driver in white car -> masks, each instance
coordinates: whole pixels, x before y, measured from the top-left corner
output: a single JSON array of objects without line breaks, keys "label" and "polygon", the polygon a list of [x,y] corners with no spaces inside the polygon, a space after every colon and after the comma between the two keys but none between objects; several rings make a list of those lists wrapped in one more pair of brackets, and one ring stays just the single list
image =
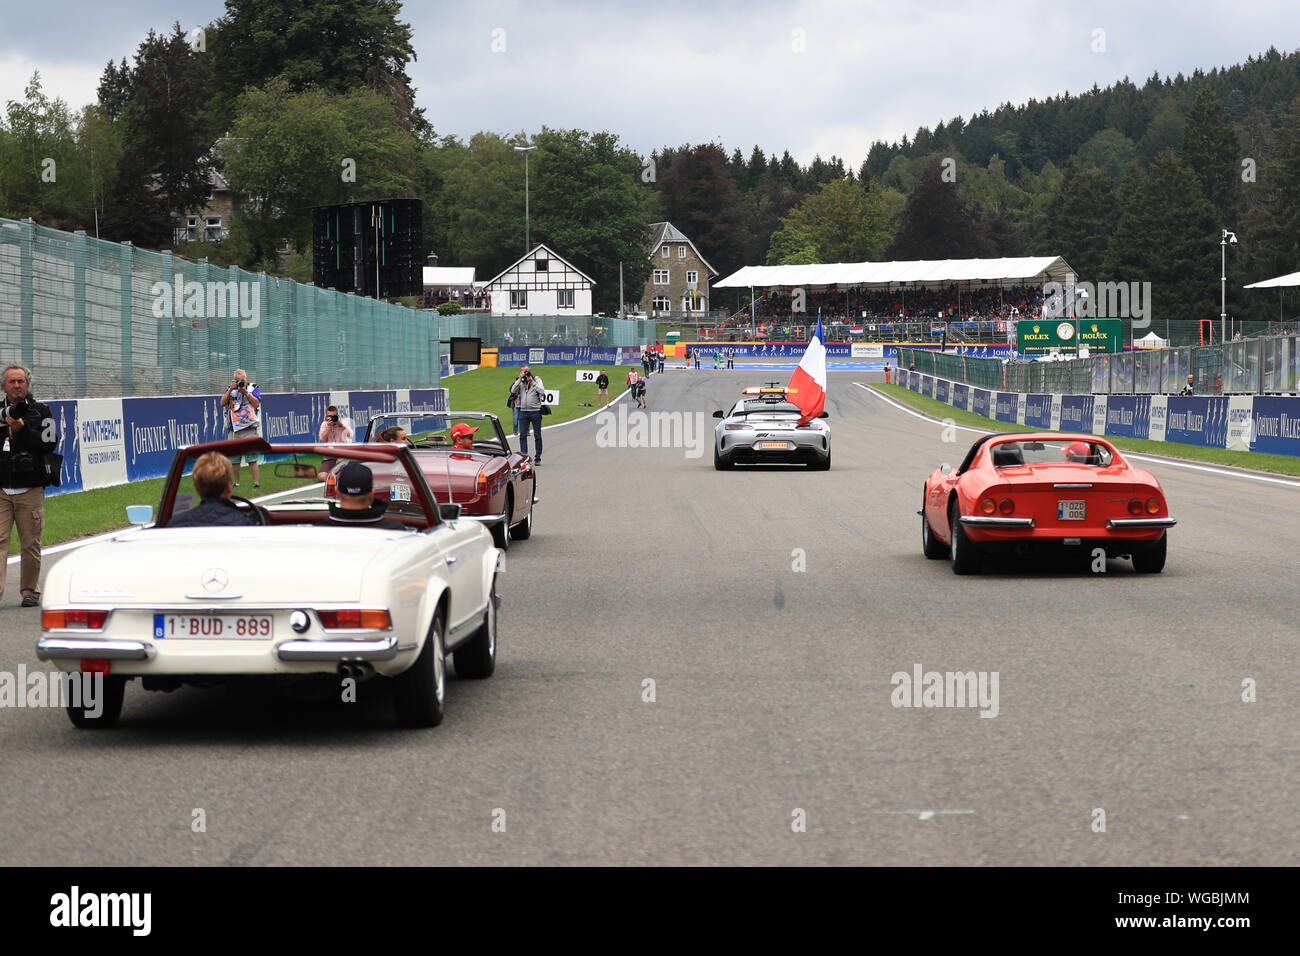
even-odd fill
[{"label": "driver in white car", "polygon": [[196,461],[191,475],[195,490],[202,500],[198,505],[187,511],[172,515],[167,527],[227,526],[248,525],[252,523],[231,499],[232,489],[230,460],[216,451],[203,454]]}]

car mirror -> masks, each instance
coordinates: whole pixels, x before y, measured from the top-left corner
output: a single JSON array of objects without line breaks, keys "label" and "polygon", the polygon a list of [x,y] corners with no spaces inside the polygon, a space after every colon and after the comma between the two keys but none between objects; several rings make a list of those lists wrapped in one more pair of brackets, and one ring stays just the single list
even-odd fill
[{"label": "car mirror", "polygon": [[460,517],[461,511],[461,505],[440,503],[438,506],[439,515],[440,519],[449,521],[456,520]]},{"label": "car mirror", "polygon": [[829,413],[825,411],[818,416],[821,419],[828,419],[829,417]]},{"label": "car mirror", "polygon": [[149,524],[153,519],[153,506],[149,505],[132,505],[126,507],[126,513],[128,522],[135,525],[143,526]]},{"label": "car mirror", "polygon": [[945,462],[938,467],[942,474],[946,476],[952,473],[953,469],[951,465]]},{"label": "car mirror", "polygon": [[721,419],[725,417],[724,413],[721,409],[714,412],[712,417]]}]

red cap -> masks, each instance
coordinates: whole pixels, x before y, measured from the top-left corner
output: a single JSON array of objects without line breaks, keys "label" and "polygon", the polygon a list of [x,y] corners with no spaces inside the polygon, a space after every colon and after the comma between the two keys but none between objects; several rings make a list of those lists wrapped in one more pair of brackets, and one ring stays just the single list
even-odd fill
[{"label": "red cap", "polygon": [[453,441],[457,440],[465,435],[477,432],[478,428],[469,426],[467,423],[459,423],[451,429],[450,435]]},{"label": "red cap", "polygon": [[1082,441],[1075,441],[1067,445],[1063,450],[1063,454],[1068,457],[1088,457],[1091,453],[1091,449],[1089,445]]}]

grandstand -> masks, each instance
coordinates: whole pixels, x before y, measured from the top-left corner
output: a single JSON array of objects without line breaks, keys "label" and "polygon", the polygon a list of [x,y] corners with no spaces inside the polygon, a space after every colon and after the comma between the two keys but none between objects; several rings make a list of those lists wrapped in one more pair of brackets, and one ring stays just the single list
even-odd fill
[{"label": "grandstand", "polygon": [[[716,335],[723,338],[806,337],[816,313],[821,310],[826,335],[832,340],[888,340],[938,337],[945,334],[956,340],[1005,341],[1018,319],[1039,316],[1046,282],[1063,282],[1073,271],[1062,257],[1021,257],[1013,258],[903,261],[745,267],[714,284],[714,289],[749,289],[753,300],[748,309],[714,325]],[[793,311],[795,289],[803,289],[803,312]]]}]

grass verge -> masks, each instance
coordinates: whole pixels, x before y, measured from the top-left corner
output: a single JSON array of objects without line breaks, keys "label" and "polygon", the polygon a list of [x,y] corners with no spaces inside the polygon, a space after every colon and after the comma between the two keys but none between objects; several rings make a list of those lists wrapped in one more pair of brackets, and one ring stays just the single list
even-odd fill
[{"label": "grass verge", "polygon": [[[158,505],[165,479],[157,478],[120,485],[47,497],[45,504],[45,521],[42,540],[46,546],[126,527],[125,506],[136,504]],[[260,467],[261,489],[253,489],[247,463],[241,468],[241,487],[234,492],[244,497],[257,497],[312,483],[310,479],[276,478],[273,473],[274,465],[268,462]],[[11,534],[8,554],[14,554],[19,550],[16,528]],[[182,492],[192,492],[190,481],[187,477],[182,482]]]},{"label": "grass verge", "polygon": [[[1186,444],[1106,436],[1108,441],[1123,450],[1292,476],[1300,476],[1300,458],[1265,453],[1232,451]],[[892,398],[939,419],[952,419],[955,424],[1008,432],[1042,430],[1034,427],[992,420],[977,414],[957,409],[943,402],[918,394],[903,386],[878,384],[870,386]]]},{"label": "grass verge", "polygon": [[[543,425],[552,425],[582,417],[599,409],[598,392],[594,384],[576,382],[577,372],[583,369],[604,370],[610,380],[609,392],[611,401],[626,389],[625,379],[629,366],[559,365],[530,367],[546,388],[560,392],[560,403],[552,408],[552,414],[543,418]],[[511,410],[506,403],[511,385],[518,376],[518,367],[481,368],[442,379],[440,384],[449,389],[449,409],[456,411],[481,411],[497,414],[505,430],[509,435],[513,424]],[[646,391],[654,390],[655,382],[653,376]]]}]

